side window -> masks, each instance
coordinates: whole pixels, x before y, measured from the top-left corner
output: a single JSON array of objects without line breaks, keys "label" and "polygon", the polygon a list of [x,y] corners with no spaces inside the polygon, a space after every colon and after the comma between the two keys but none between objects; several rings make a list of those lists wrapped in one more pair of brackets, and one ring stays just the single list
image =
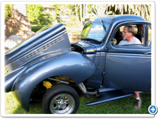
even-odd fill
[{"label": "side window", "polygon": [[[141,24],[131,24],[129,25],[121,26],[115,30],[114,36],[112,37],[116,40],[115,42],[111,41],[113,44],[118,45],[136,45],[149,46],[151,43],[151,30],[150,26],[145,25]],[[133,39],[135,40],[128,41],[129,38],[130,40],[130,34],[127,33],[132,33],[134,35]],[[116,42],[117,40],[117,44]],[[149,35],[146,35],[147,34]],[[148,38],[145,38],[146,37]]]},{"label": "side window", "polygon": [[150,46],[151,44],[151,31],[152,33],[151,28],[149,25],[142,25],[142,44],[145,46]]},{"label": "side window", "polygon": [[150,46],[152,41],[151,34],[152,34],[152,30],[150,26],[148,26],[148,37],[146,43],[147,46]]},{"label": "side window", "polygon": [[[119,45],[119,44],[122,40],[126,40],[126,38],[125,38],[123,33],[124,31],[124,27],[126,26],[122,26],[118,28],[114,34],[114,38],[117,40],[117,44],[115,45]],[[132,26],[134,28],[135,32],[134,31],[135,37],[137,37],[141,42],[141,36],[139,32],[138,26],[136,25],[131,24],[131,25],[128,26]]]}]

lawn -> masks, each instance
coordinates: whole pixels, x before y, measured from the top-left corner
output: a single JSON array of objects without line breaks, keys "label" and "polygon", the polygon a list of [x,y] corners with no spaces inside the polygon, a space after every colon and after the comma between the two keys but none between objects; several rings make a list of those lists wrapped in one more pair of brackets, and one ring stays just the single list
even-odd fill
[{"label": "lawn", "polygon": [[[140,95],[142,99],[142,108],[137,110],[133,108],[133,104],[134,102],[135,96],[131,96],[126,98],[120,99],[114,101],[103,103],[98,105],[90,106],[86,106],[85,103],[90,102],[95,100],[97,99],[93,96],[89,97],[91,98],[86,98],[82,95],[81,97],[80,95],[80,106],[78,111],[77,114],[149,114],[148,109],[148,108],[151,104],[151,93],[142,93]],[[25,111],[18,103],[13,96],[11,92],[7,93],[5,93],[5,114],[44,114],[42,107],[42,103],[40,102],[33,102],[29,104],[30,108],[29,112]]]}]

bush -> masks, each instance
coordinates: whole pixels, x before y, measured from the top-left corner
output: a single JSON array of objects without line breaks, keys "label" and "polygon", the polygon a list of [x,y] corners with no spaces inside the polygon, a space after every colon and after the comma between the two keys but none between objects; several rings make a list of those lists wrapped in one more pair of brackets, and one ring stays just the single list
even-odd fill
[{"label": "bush", "polygon": [[50,13],[46,12],[42,13],[39,17],[39,21],[41,25],[46,25],[52,23],[52,15]]},{"label": "bush", "polygon": [[45,26],[43,25],[38,25],[36,26],[31,26],[31,31],[36,32],[41,29],[43,29],[41,28]]},{"label": "bush", "polygon": [[64,23],[66,26],[67,27],[72,28],[76,28],[80,27],[80,22],[77,18],[76,20],[76,16],[72,15],[70,16],[70,20],[69,20]]},{"label": "bush", "polygon": [[40,30],[41,31],[48,28],[54,24],[49,24],[47,25],[38,25],[34,26],[36,25],[32,26],[31,27],[31,31],[36,32]]},{"label": "bush", "polygon": [[42,25],[46,25],[51,23],[52,21],[52,15],[51,14],[47,12],[43,12],[43,6],[39,4],[28,4],[27,7],[27,12],[28,20],[33,24]]},{"label": "bush", "polygon": [[12,9],[12,4],[6,4],[5,7],[5,22],[11,17]]},{"label": "bush", "polygon": [[40,26],[40,23],[39,18],[42,13],[43,9],[43,6],[39,4],[28,4],[27,7],[27,12],[28,20],[33,24],[39,24]]}]

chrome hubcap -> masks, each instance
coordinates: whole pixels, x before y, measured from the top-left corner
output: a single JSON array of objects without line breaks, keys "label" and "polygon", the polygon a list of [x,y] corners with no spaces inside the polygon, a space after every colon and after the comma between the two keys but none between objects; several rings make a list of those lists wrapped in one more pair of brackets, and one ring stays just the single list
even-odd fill
[{"label": "chrome hubcap", "polygon": [[66,93],[62,93],[64,94],[60,94],[56,96],[51,100],[50,105],[50,109],[51,113],[62,114],[68,114],[72,112],[74,110],[75,106],[75,102],[74,98],[70,95]]}]

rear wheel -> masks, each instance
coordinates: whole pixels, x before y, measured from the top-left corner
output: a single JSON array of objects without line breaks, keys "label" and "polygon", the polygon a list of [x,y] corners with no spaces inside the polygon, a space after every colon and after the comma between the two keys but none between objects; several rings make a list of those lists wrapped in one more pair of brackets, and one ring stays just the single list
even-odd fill
[{"label": "rear wheel", "polygon": [[61,84],[57,85],[56,85],[51,88],[47,90],[43,97],[42,103],[43,109],[45,113],[58,114],[69,114],[76,113],[79,107],[79,97],[76,91],[71,87],[67,85]]}]

